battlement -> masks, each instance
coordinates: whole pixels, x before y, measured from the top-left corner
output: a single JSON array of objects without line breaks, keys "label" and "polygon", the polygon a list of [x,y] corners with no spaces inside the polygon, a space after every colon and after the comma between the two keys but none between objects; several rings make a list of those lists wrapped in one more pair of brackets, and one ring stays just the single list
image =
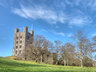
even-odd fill
[{"label": "battlement", "polygon": [[31,29],[29,33],[28,31],[28,27],[26,26],[24,28],[23,26],[23,31],[20,32],[18,28],[17,27],[14,31],[14,33],[20,33],[24,32],[32,34],[34,34],[34,31],[32,30]]},{"label": "battlement", "polygon": [[[28,49],[26,47],[29,41],[31,42],[29,43],[33,43],[33,41],[34,31],[32,30],[31,29],[29,33],[28,31],[28,27],[23,27],[23,31],[19,32],[19,29],[16,28],[14,32],[14,37],[13,50],[12,55],[15,56],[23,58],[25,57],[21,56],[25,54],[23,53],[27,52],[24,50]],[[29,50],[31,51],[30,48]],[[31,40],[30,41],[30,39],[31,39]]]},{"label": "battlement", "polygon": [[23,27],[23,31],[26,32],[28,32],[28,27]]},{"label": "battlement", "polygon": [[[23,31],[28,32],[28,27],[24,26],[26,27],[23,27]],[[17,27],[14,31],[15,33],[19,32],[19,29]]]},{"label": "battlement", "polygon": [[16,33],[19,32],[19,29],[16,28],[14,32]]}]

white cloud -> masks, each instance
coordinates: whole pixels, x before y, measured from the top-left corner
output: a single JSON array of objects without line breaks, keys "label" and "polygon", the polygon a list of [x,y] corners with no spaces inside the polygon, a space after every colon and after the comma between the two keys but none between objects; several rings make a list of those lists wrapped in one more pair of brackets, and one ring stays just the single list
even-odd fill
[{"label": "white cloud", "polygon": [[88,5],[90,8],[91,9],[96,11],[96,0],[90,0],[89,4]]},{"label": "white cloud", "polygon": [[96,36],[96,33],[94,33],[93,32],[92,37]]},{"label": "white cloud", "polygon": [[58,32],[60,33],[56,33],[56,34],[61,36],[65,36],[66,35],[62,32]]},{"label": "white cloud", "polygon": [[53,30],[51,32],[57,35],[65,37],[64,36],[66,35],[62,32],[57,32]]},{"label": "white cloud", "polygon": [[83,25],[85,20],[82,18],[73,18],[73,19],[69,21],[70,26],[71,25],[75,25],[79,26]]},{"label": "white cloud", "polygon": [[57,14],[53,11],[51,10],[44,9],[41,7],[23,7],[25,6],[21,7],[21,9],[16,8],[16,9],[13,10],[13,14],[14,13],[20,16],[25,18],[38,19],[43,19],[47,21],[53,23],[51,24],[55,24],[58,20]]},{"label": "white cloud", "polygon": [[30,18],[36,20],[37,19],[41,19],[45,20],[50,23],[52,24],[56,24],[57,22],[64,23],[68,20],[66,19],[68,19],[66,14],[64,14],[64,12],[57,13],[56,11],[50,10],[46,8],[46,9],[42,7],[38,6],[32,7],[33,6],[29,7],[25,7],[22,5],[20,9],[18,8],[13,9],[12,12],[22,17],[26,18]]},{"label": "white cloud", "polygon": [[92,23],[91,22],[91,18],[87,17],[83,16],[85,17],[81,16],[77,16],[79,17],[74,17],[69,20],[69,25],[80,26],[88,24]]},{"label": "white cloud", "polygon": [[74,37],[76,36],[72,33],[70,33],[69,32],[68,37]]},{"label": "white cloud", "polygon": [[69,0],[65,0],[65,3],[71,6],[73,6],[73,3]]},{"label": "white cloud", "polygon": [[96,0],[74,0],[74,3],[71,3],[75,6],[81,6],[86,9],[95,10],[96,12]]},{"label": "white cloud", "polygon": [[66,3],[69,7],[73,8],[74,7],[79,7],[85,9],[89,9],[90,11],[94,11],[92,10],[96,11],[96,0],[65,0],[65,5]]},{"label": "white cloud", "polygon": [[68,19],[68,16],[62,12],[60,12],[58,16],[58,18],[59,22],[64,23],[66,23]]},{"label": "white cloud", "polygon": [[23,28],[21,27],[17,28],[20,30],[23,30]]},{"label": "white cloud", "polygon": [[47,30],[43,29],[41,29],[41,32],[47,32]]},{"label": "white cloud", "polygon": [[16,10],[15,8],[13,12],[18,15],[25,18],[29,18],[28,17],[22,10],[16,8]]},{"label": "white cloud", "polygon": [[55,23],[59,22],[63,24],[69,24],[70,27],[70,25],[73,26],[81,26],[87,24],[91,23],[90,22],[90,19],[88,17],[84,16],[80,15],[82,16],[78,15],[80,16],[77,15],[75,18],[75,16],[71,16],[69,13],[69,15],[64,13],[63,11],[58,12],[50,9],[45,8],[41,6],[36,6],[26,7],[23,5],[21,5],[21,8],[16,8],[12,10],[13,12],[14,13],[20,16],[28,19],[29,18],[36,20],[37,19],[42,19],[50,23],[51,24],[57,24]]}]

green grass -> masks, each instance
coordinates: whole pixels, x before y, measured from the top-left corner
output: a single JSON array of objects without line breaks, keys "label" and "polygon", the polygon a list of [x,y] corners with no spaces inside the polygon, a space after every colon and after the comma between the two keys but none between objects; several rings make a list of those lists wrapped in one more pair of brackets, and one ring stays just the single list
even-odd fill
[{"label": "green grass", "polygon": [[72,66],[65,66],[67,67],[63,66],[52,65],[44,64],[39,64],[35,62],[27,61],[23,61],[15,60],[4,58],[0,58],[0,72],[96,72],[96,68],[94,67],[84,67],[84,68]]}]

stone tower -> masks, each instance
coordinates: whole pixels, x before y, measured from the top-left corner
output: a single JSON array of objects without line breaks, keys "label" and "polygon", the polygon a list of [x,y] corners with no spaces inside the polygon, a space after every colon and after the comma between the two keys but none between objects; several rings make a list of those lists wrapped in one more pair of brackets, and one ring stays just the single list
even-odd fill
[{"label": "stone tower", "polygon": [[[13,49],[12,56],[16,56],[22,59],[26,59],[26,53],[28,56],[28,58],[31,58],[31,54],[29,53],[31,53],[31,49],[27,47],[28,42],[30,42],[32,44],[33,43],[33,39],[34,31],[30,30],[32,31],[28,32],[28,27],[23,27],[23,31],[21,32],[18,31],[20,30],[16,28],[14,32],[14,36]],[[28,52],[28,53],[27,54],[27,52]]]}]

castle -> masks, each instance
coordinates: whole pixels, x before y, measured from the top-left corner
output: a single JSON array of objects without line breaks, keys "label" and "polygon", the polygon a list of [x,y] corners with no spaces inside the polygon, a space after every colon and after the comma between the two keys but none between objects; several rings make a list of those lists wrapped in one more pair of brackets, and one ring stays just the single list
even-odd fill
[{"label": "castle", "polygon": [[[16,28],[14,32],[14,38],[13,49],[12,56],[16,56],[23,59],[26,59],[26,54],[29,56],[27,56],[28,58],[27,59],[30,59],[31,57],[31,49],[26,47],[27,46],[27,42],[30,41],[31,45],[33,42],[34,31],[32,29],[29,33],[28,31],[28,27],[24,27],[22,32],[19,32],[19,29]],[[31,38],[32,40],[28,40]],[[26,53],[27,51],[29,53]]]},{"label": "castle", "polygon": [[[28,31],[28,27],[24,27],[22,32],[19,32],[19,29],[16,28],[14,32],[14,36],[13,49],[12,56],[15,56],[23,60],[36,60],[38,62],[42,61],[46,63],[53,64],[54,59],[58,58],[56,57],[54,57],[56,56],[52,54],[54,53],[49,52],[47,48],[42,47],[38,48],[40,47],[35,47],[34,49],[34,42],[33,41],[34,37],[33,39],[34,35],[34,31],[32,30],[31,29],[29,33]],[[45,55],[42,53],[46,52]],[[38,55],[35,55],[36,54]]]}]

